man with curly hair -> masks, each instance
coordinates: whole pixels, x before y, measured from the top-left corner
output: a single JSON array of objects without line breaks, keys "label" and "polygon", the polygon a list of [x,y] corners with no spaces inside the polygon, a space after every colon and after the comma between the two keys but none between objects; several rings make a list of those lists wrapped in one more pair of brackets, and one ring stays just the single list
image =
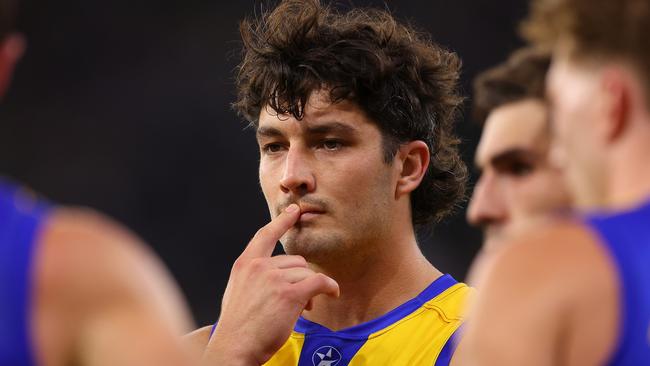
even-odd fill
[{"label": "man with curly hair", "polygon": [[[342,12],[313,0],[287,0],[257,19],[242,22],[243,58],[237,73],[238,99],[234,107],[255,129],[260,152],[259,178],[273,222],[255,236],[233,267],[217,326],[197,331],[190,337],[202,346],[209,340],[220,353],[215,365],[448,365],[455,348],[450,340],[462,322],[461,307],[472,290],[439,271],[420,253],[414,228],[439,220],[448,215],[463,197],[467,173],[457,151],[458,139],[452,134],[455,111],[462,100],[457,91],[460,62],[456,55],[431,42],[427,36],[397,21],[385,10],[359,9]],[[287,255],[270,257],[277,240],[281,241]]]}]

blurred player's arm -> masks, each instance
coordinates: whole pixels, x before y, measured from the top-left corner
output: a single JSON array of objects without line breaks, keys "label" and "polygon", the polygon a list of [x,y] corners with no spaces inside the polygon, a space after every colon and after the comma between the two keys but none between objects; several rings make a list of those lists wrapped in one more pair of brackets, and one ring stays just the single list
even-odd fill
[{"label": "blurred player's arm", "polygon": [[601,365],[611,352],[616,332],[616,320],[617,292],[614,273],[602,248],[594,243],[594,238],[580,226],[573,224],[564,224],[527,235],[525,239],[504,245],[502,252],[496,253],[482,271],[477,283],[479,294],[470,314],[463,338],[454,358],[453,366],[504,366]]},{"label": "blurred player's arm", "polygon": [[172,279],[154,255],[136,238],[124,229],[90,210],[59,209],[50,216],[42,235],[42,244],[37,257],[38,265],[35,317],[36,343],[44,365],[58,365],[75,364],[95,366],[189,365],[191,361],[179,338],[192,326],[187,309]]}]

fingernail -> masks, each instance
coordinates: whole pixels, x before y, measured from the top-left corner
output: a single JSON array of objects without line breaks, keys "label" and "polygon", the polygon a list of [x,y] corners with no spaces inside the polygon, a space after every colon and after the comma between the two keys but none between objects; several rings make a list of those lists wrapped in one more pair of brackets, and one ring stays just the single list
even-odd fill
[{"label": "fingernail", "polygon": [[294,204],[292,204],[288,206],[285,210],[287,212],[294,212],[299,209],[298,205]]}]

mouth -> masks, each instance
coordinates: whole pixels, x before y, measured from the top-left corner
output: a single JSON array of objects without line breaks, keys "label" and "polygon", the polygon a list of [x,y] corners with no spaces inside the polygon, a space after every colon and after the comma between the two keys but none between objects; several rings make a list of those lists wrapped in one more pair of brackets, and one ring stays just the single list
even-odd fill
[{"label": "mouth", "polygon": [[321,216],[325,213],[322,209],[316,207],[306,206],[305,207],[304,205],[300,207],[301,214],[299,220],[299,222],[304,223],[310,222],[316,219]]},{"label": "mouth", "polygon": [[302,223],[312,221],[322,215],[322,212],[302,212],[300,216],[299,221]]}]

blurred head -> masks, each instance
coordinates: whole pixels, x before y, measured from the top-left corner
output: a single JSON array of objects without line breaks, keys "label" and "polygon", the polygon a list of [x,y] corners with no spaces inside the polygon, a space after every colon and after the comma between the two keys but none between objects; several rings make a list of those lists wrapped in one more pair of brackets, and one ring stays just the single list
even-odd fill
[{"label": "blurred head", "polygon": [[483,73],[474,82],[475,93],[474,106],[475,118],[483,123],[483,131],[477,151],[475,161],[481,173],[469,205],[468,214],[469,223],[484,228],[486,245],[490,245],[511,232],[523,221],[567,205],[568,199],[559,170],[549,164],[547,155],[550,141],[547,107],[544,98],[544,82],[551,59],[547,53],[531,49],[523,49],[514,53],[507,62]]},{"label": "blurred head", "polygon": [[[272,216],[291,201],[326,208],[327,213],[311,224],[312,241],[346,242],[373,234],[390,218],[403,211],[408,227],[442,219],[458,204],[464,193],[466,169],[457,151],[458,140],[452,133],[455,113],[462,100],[457,91],[460,62],[455,55],[432,43],[427,36],[399,23],[385,10],[357,9],[344,13],[313,0],[302,1],[290,0],[256,19],[244,21],[241,26],[244,51],[237,78],[239,95],[235,107],[257,130],[261,149],[260,180]],[[414,184],[404,191],[403,179],[413,173]],[[260,139],[269,136],[269,127],[277,139]],[[285,246],[291,247],[291,240],[284,239]],[[322,222],[323,232],[315,230]]]},{"label": "blurred head", "polygon": [[25,46],[23,38],[14,31],[14,27],[16,12],[16,0],[0,0],[0,97],[4,96],[9,86],[14,69],[16,64],[22,56]]},{"label": "blurred head", "polygon": [[[533,3],[531,16],[524,28],[525,35],[532,41],[553,51],[553,61],[548,80],[548,94],[551,105],[554,137],[553,157],[564,167],[568,184],[578,205],[583,207],[606,206],[608,198],[608,182],[614,173],[612,169],[637,169],[629,157],[642,155],[638,153],[647,146],[648,112],[650,77],[650,51],[647,38],[650,33],[650,0],[538,0]],[[623,151],[630,152],[636,148],[636,154],[622,155]]]}]

